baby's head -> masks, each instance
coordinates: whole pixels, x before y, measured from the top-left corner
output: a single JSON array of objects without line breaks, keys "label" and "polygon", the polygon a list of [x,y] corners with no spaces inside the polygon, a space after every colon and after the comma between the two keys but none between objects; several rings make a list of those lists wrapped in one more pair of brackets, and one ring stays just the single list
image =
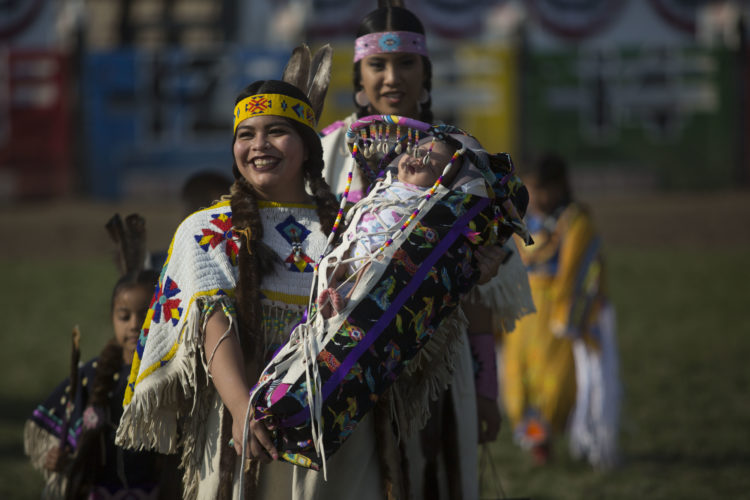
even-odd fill
[{"label": "baby's head", "polygon": [[[406,153],[400,156],[397,163],[397,177],[399,181],[422,187],[431,187],[441,175],[446,166],[450,161],[457,148],[442,141],[437,141],[433,143],[431,137],[420,141],[417,155]],[[443,178],[442,185],[449,186],[460,167],[460,156]],[[429,151],[429,157],[426,164],[423,160]]]},{"label": "baby's head", "polygon": [[[489,169],[489,156],[480,143],[471,135],[459,132],[446,134],[445,141],[436,141],[433,145],[431,137],[420,142],[418,158],[408,154],[404,154],[397,159],[398,172],[397,177],[399,181],[423,187],[429,187],[433,185],[450,161],[452,156],[460,147],[465,151],[455,160],[451,168],[445,174],[442,181],[442,185],[447,188],[485,197],[490,195],[491,189],[484,177],[481,169]],[[423,162],[424,155],[429,151],[432,147],[427,163]]]}]

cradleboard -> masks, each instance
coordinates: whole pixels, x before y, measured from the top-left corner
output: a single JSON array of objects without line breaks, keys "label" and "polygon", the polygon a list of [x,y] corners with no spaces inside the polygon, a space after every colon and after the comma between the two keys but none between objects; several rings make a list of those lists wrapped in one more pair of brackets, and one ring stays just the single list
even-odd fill
[{"label": "cradleboard", "polygon": [[[364,267],[343,309],[326,320],[312,304],[306,319],[294,329],[288,342],[275,354],[251,392],[254,419],[271,419],[275,427],[276,445],[282,459],[301,466],[317,469],[345,442],[362,419],[417,354],[434,336],[440,325],[458,306],[461,298],[475,285],[479,277],[474,252],[479,245],[495,243],[502,228],[528,236],[515,205],[525,194],[525,189],[516,176],[509,155],[502,154],[485,161],[483,173],[495,196],[483,197],[435,186],[431,195],[420,202],[419,209],[407,213],[412,218],[396,232],[377,258]],[[347,227],[338,244],[320,260],[318,280],[313,295],[328,287],[326,270],[346,256],[354,239],[350,236],[362,215],[368,211],[368,200],[375,198],[386,180],[375,184],[370,194],[350,210]],[[397,119],[405,127],[403,117],[365,117],[391,124]]]}]

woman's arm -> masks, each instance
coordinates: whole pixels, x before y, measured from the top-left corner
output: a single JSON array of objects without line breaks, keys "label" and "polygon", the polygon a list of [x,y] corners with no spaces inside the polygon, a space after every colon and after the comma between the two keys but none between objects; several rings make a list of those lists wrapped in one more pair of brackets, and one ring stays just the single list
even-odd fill
[{"label": "woman's arm", "polygon": [[[244,361],[238,336],[225,315],[215,310],[207,320],[205,331],[204,348],[206,353],[210,353],[207,369],[222,400],[232,416],[232,433],[235,450],[239,455],[242,451],[241,445],[244,431],[245,417],[249,402],[249,386],[245,374]],[[251,457],[267,461],[269,454],[275,461],[279,456],[272,440],[270,433],[264,424],[251,418],[250,422],[249,453]]]}]

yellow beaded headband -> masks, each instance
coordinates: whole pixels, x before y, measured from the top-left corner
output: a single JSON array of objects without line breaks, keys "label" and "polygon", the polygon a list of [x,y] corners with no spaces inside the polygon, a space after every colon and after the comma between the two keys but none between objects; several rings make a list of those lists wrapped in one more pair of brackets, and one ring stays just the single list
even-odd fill
[{"label": "yellow beaded headband", "polygon": [[244,120],[251,117],[263,115],[269,115],[285,117],[295,120],[315,130],[315,115],[310,105],[301,100],[282,94],[257,94],[248,97],[242,100],[235,106],[234,113],[234,133],[236,133],[237,126]]}]

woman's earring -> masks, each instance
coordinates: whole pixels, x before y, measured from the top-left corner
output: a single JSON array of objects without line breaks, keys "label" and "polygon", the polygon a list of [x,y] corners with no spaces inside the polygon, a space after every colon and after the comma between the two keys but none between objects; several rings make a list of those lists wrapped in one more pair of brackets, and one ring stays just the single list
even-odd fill
[{"label": "woman's earring", "polygon": [[430,92],[425,88],[423,88],[421,93],[420,96],[419,103],[423,105],[427,103],[430,99]]},{"label": "woman's earring", "polygon": [[359,90],[359,91],[355,93],[355,103],[360,107],[364,108],[370,105],[369,99],[368,98],[364,90]]}]

